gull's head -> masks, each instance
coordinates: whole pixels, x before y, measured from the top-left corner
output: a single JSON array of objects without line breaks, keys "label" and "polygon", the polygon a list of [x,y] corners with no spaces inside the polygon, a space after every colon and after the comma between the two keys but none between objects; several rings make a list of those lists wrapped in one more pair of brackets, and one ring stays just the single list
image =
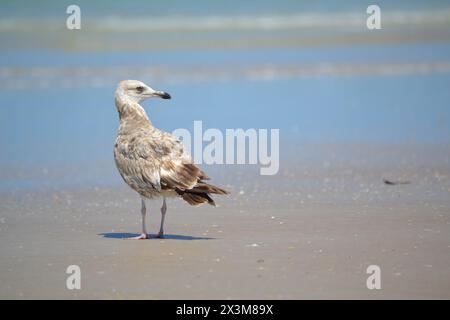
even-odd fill
[{"label": "gull's head", "polygon": [[116,97],[123,101],[128,101],[138,103],[144,100],[149,98],[156,97],[164,99],[171,99],[171,96],[167,93],[163,91],[158,91],[148,86],[142,82],[137,80],[125,80],[120,82],[116,91]]}]

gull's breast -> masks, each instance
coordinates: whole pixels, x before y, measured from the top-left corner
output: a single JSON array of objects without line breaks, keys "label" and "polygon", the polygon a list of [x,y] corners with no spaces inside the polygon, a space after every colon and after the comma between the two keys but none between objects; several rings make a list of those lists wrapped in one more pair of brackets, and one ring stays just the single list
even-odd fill
[{"label": "gull's breast", "polygon": [[134,147],[130,139],[118,136],[114,149],[114,157],[117,168],[121,176],[127,185],[144,197],[149,198],[162,195],[161,192],[160,178],[158,161],[148,157],[144,159],[138,151],[139,149]]}]

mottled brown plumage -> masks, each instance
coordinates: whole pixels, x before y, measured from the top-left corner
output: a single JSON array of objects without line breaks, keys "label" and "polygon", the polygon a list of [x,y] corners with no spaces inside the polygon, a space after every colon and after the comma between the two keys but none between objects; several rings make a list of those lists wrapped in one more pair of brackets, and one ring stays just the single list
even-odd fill
[{"label": "mottled brown plumage", "polygon": [[[149,97],[158,97],[170,99],[170,95],[164,92],[154,90],[141,82],[134,80],[127,80],[120,83],[116,92],[115,101],[120,120],[120,125],[114,149],[114,155],[117,168],[125,182],[144,199],[149,199],[163,195],[165,207],[165,197],[174,196],[179,196],[191,205],[199,205],[205,203],[216,205],[210,194],[227,194],[227,191],[204,182],[209,179],[202,170],[195,165],[189,155],[185,153],[182,142],[172,135],[154,127],[139,102]],[[146,204],[143,199],[143,212]],[[143,231],[145,231],[145,223],[143,223]]]}]

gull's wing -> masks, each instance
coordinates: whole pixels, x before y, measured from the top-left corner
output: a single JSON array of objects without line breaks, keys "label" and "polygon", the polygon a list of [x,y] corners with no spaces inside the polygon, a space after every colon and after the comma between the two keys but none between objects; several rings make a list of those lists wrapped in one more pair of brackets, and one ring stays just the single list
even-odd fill
[{"label": "gull's wing", "polygon": [[121,143],[122,151],[119,146],[116,152],[116,161],[124,179],[128,184],[142,188],[148,187],[159,191],[164,190],[185,191],[193,188],[202,180],[210,179],[192,161],[191,157],[185,152],[183,143],[171,134],[152,128],[152,130],[144,130],[135,132],[132,136],[128,137],[126,143]]},{"label": "gull's wing", "polygon": [[193,188],[202,180],[208,180],[209,178],[203,171],[194,164],[191,157],[185,152],[183,143],[170,134],[162,132],[161,146],[164,146],[162,152],[158,152],[161,157],[160,170],[160,180],[162,189],[168,189],[185,191]]}]

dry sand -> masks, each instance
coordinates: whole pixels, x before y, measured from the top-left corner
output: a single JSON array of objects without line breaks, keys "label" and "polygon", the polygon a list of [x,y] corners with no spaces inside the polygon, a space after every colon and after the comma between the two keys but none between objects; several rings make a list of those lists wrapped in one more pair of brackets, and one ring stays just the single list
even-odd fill
[{"label": "dry sand", "polygon": [[[384,148],[352,152],[351,161],[332,152],[317,156],[322,161],[288,161],[282,164],[279,175],[272,177],[257,176],[257,171],[233,166],[223,169],[223,174],[215,173],[215,181],[233,190],[233,196],[217,199],[219,208],[207,206],[193,208],[178,200],[170,200],[166,224],[167,238],[128,242],[120,238],[140,231],[139,198],[125,187],[70,189],[58,191],[43,190],[26,192],[3,193],[0,198],[0,298],[17,299],[40,298],[139,299],[309,299],[450,298],[450,171],[448,150],[437,147],[433,150]],[[82,290],[66,290],[66,267],[73,264],[80,265],[82,274]],[[366,268],[373,263],[381,268],[381,290],[368,290],[366,286]],[[151,202],[148,226],[151,233],[158,232],[160,202]],[[412,181],[409,185],[386,186],[381,178]]]}]

